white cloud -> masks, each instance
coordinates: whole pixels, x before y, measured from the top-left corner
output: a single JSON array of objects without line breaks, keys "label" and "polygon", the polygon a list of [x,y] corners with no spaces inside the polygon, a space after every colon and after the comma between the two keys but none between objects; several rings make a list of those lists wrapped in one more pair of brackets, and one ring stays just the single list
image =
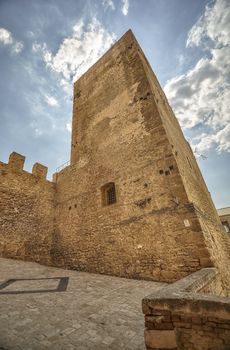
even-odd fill
[{"label": "white cloud", "polygon": [[0,28],[0,43],[4,44],[5,45],[11,45],[13,42],[12,34],[7,30],[3,28]]},{"label": "white cloud", "polygon": [[9,45],[10,46],[13,53],[17,54],[21,52],[23,48],[23,43],[19,41],[16,41],[13,37],[11,32],[3,28],[0,28],[0,44],[7,45]]},{"label": "white cloud", "polygon": [[38,137],[42,135],[43,133],[40,129],[36,128],[35,127],[34,132],[36,137]]},{"label": "white cloud", "polygon": [[229,130],[230,118],[230,48],[230,9],[228,0],[216,0],[212,5],[206,6],[205,13],[192,28],[188,34],[187,47],[198,46],[205,50],[205,56],[199,60],[193,68],[184,74],[174,78],[167,82],[164,89],[183,128],[191,128],[199,124],[203,124],[207,130],[192,141],[194,147],[201,153],[215,146],[218,152],[226,151],[230,152]]},{"label": "white cloud", "polygon": [[80,21],[76,23],[73,27],[74,37],[78,38],[79,40],[83,34],[84,27],[84,23],[82,19]]},{"label": "white cloud", "polygon": [[55,54],[50,52],[46,44],[42,44],[34,43],[32,49],[34,52],[38,52],[41,54],[46,65],[48,67],[53,71],[60,74],[60,84],[66,92],[72,91],[72,83],[82,75],[89,68],[93,65],[106,50],[108,50],[115,40],[115,36],[113,33],[109,33],[96,18],[92,18],[91,22],[86,27],[82,21],[75,24],[71,36],[64,38],[57,51]]},{"label": "white cloud", "polygon": [[53,96],[45,95],[45,98],[48,105],[53,106],[58,106],[58,102]]},{"label": "white cloud", "polygon": [[213,146],[215,145],[218,153],[225,152],[229,152],[230,148],[230,124],[229,124],[225,126],[225,127],[215,134],[209,134],[203,133],[197,137],[193,139],[192,147],[195,151],[195,152],[198,156],[203,154],[204,152],[208,150]]},{"label": "white cloud", "polygon": [[35,33],[32,31],[27,31],[26,34],[28,38],[34,38],[35,37]]},{"label": "white cloud", "polygon": [[66,130],[71,133],[72,129],[72,127],[71,123],[66,123]]},{"label": "white cloud", "polygon": [[128,15],[129,5],[129,0],[122,0],[122,6],[121,10],[124,15],[127,16]]},{"label": "white cloud", "polygon": [[12,47],[12,51],[17,54],[21,52],[24,46],[22,42],[16,42]]},{"label": "white cloud", "polygon": [[215,142],[215,136],[204,133],[202,133],[202,134],[197,137],[196,136],[193,140],[193,142],[191,145],[193,149],[196,156],[198,157],[211,148]]},{"label": "white cloud", "polygon": [[206,45],[206,40],[209,39],[216,43],[224,45],[229,45],[230,23],[230,19],[229,0],[217,0],[213,2],[206,6],[204,15],[199,19],[197,23],[193,26],[188,35],[187,46],[197,46],[201,44]]},{"label": "white cloud", "polygon": [[111,0],[102,0],[102,4],[104,7],[106,11],[108,8],[109,8],[113,10],[115,10],[115,6],[113,1]]},{"label": "white cloud", "polygon": [[67,95],[71,96],[73,91],[73,87],[72,83],[71,83],[63,78],[59,80],[59,83],[62,88]]},{"label": "white cloud", "polygon": [[215,140],[218,145],[218,150],[219,152],[226,151],[230,152],[230,124],[228,124],[222,129],[218,132],[215,138]]}]

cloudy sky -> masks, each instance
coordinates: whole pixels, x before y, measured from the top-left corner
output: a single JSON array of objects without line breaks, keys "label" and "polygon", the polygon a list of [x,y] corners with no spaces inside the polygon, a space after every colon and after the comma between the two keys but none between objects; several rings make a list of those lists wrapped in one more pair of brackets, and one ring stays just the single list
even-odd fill
[{"label": "cloudy sky", "polygon": [[9,154],[14,150],[26,156],[25,170],[31,171],[32,164],[38,161],[49,166],[49,174],[53,173],[57,167],[69,159],[72,103],[72,84],[82,74],[126,31],[131,28],[143,49],[165,92],[195,153],[207,184],[217,207],[230,206],[230,71],[230,8],[229,0],[41,0],[0,0],[0,160],[7,162]]}]

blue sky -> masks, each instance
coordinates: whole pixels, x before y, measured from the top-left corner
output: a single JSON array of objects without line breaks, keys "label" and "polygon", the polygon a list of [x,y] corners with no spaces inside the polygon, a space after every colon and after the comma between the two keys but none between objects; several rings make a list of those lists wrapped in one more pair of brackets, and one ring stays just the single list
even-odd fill
[{"label": "blue sky", "polygon": [[229,176],[230,172],[230,72],[230,11],[229,0],[83,0],[0,0],[0,104],[1,108],[0,121],[0,160],[7,162],[10,152],[15,151],[26,156],[25,170],[31,171],[32,164],[37,161],[49,167],[49,174],[53,173],[57,167],[69,160],[72,105],[72,84],[83,73],[126,31],[131,28],[145,53],[165,92],[196,155],[204,177],[217,207],[230,206]]}]

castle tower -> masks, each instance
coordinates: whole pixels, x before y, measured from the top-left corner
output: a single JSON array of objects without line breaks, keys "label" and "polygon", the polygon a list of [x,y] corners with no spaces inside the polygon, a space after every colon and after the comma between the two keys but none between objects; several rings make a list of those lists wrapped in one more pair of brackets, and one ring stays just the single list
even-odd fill
[{"label": "castle tower", "polygon": [[72,268],[133,278],[141,278],[171,282],[203,267],[217,265],[224,276],[226,282],[229,278],[223,265],[228,266],[229,238],[224,233],[214,206],[191,149],[184,137],[180,127],[150,66],[132,32],[128,31],[110,50],[75,83],[72,130],[71,165],[58,174],[57,185],[56,225],[54,245],[54,263],[64,265]]}]

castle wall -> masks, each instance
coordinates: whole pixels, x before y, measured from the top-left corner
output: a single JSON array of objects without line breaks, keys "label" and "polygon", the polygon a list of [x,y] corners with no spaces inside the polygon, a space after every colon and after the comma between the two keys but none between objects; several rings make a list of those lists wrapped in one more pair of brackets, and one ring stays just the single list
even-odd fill
[{"label": "castle wall", "polygon": [[[85,74],[75,83],[72,135],[71,165],[59,174],[57,174],[57,202],[54,246],[52,250],[54,263],[73,268],[128,277],[168,281],[174,281],[210,263],[200,224],[194,208],[190,203],[169,141],[144,68],[139,47],[130,31]],[[116,187],[117,203],[104,207],[102,201],[101,187],[110,182],[114,182]]]},{"label": "castle wall", "polygon": [[54,208],[54,184],[46,180],[47,168],[40,164],[36,163],[33,168],[33,173],[31,174],[23,170],[24,157],[14,152],[11,155],[8,164],[0,163],[0,234],[1,238],[0,243],[0,254],[4,257],[28,260],[49,264],[50,260],[50,248],[53,230]]}]

